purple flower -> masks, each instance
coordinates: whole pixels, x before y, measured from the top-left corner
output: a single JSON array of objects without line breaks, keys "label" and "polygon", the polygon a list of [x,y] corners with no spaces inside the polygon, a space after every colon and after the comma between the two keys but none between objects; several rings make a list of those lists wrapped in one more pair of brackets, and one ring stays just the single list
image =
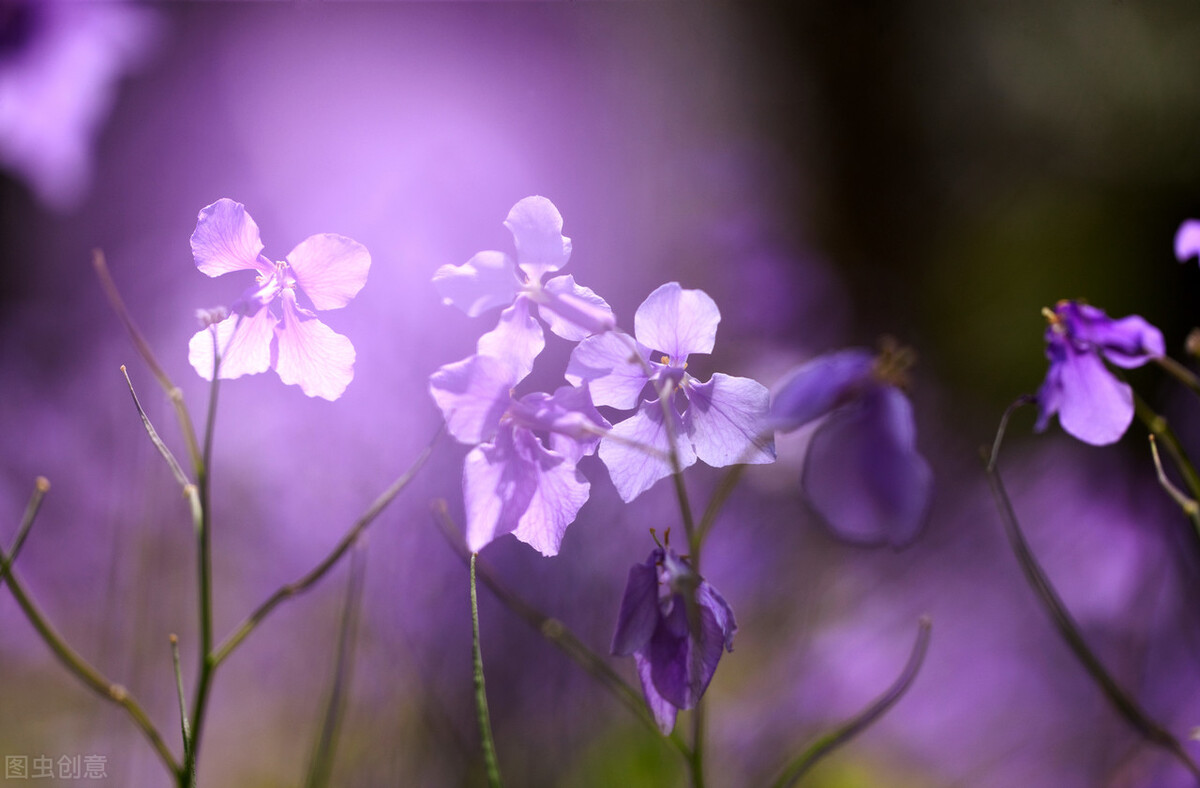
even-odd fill
[{"label": "purple flower", "polygon": [[693,708],[699,701],[711,680],[724,650],[732,651],[732,641],[737,628],[732,610],[718,591],[692,570],[685,560],[668,547],[654,549],[645,563],[635,565],[630,570],[611,647],[612,654],[623,656],[633,655],[647,703],[664,735],[673,729],[677,710]]},{"label": "purple flower", "polygon": [[[284,384],[298,384],[307,396],[336,400],[353,378],[355,351],[349,339],[331,330],[297,302],[297,290],[303,291],[317,311],[344,307],[365,284],[371,259],[364,245],[338,234],[312,235],[294,248],[283,261],[273,262],[263,255],[258,227],[242,205],[225,197],[201,210],[190,242],[198,269],[210,277],[241,270],[257,271],[256,284],[244,293],[227,318],[194,334],[189,343],[189,362],[201,377],[212,380],[214,335],[222,351],[219,377],[230,379],[275,368]],[[269,305],[279,302],[281,315],[277,317]]]},{"label": "purple flower", "polygon": [[589,496],[590,485],[576,468],[578,460],[594,451],[600,434],[610,426],[594,407],[586,387],[561,387],[552,396],[539,391],[517,399],[512,396],[513,372],[503,361],[489,356],[476,355],[439,369],[430,378],[430,392],[444,415],[449,432],[460,442],[474,446],[464,461],[463,486],[467,521],[466,540],[469,550],[476,553],[494,539],[509,532],[547,556],[557,555],[565,530]]},{"label": "purple flower", "polygon": [[889,350],[878,357],[866,349],[847,349],[819,357],[792,371],[778,386],[771,409],[770,424],[782,431],[794,430],[818,418],[827,417],[814,434],[808,448],[800,484],[807,498],[835,535],[850,542],[870,544],[889,543],[899,548],[915,539],[927,517],[932,490],[932,475],[929,466],[916,449],[912,405],[899,387],[906,358]]},{"label": "purple flower", "polygon": [[1200,256],[1200,221],[1193,219],[1188,219],[1183,222],[1178,229],[1174,241],[1175,254],[1179,262],[1184,262],[1193,257]]},{"label": "purple flower", "polygon": [[[635,339],[612,331],[585,339],[573,350],[565,378],[572,383],[588,382],[595,403],[625,410],[635,408],[647,383],[652,384],[656,398],[642,402],[636,413],[613,428],[612,438],[602,441],[599,452],[620,495],[628,503],[671,472],[669,435],[673,435],[681,469],[699,459],[716,468],[736,463],[762,464],[775,461],[773,436],[762,434],[762,423],[768,409],[769,391],[754,380],[716,373],[704,384],[686,372],[689,354],[711,353],[720,316],[716,303],[702,290],[683,290],[676,281],[661,286],[648,296],[635,313]],[[665,425],[664,410],[656,394],[661,390],[668,391],[670,430]],[[660,355],[660,362],[651,361],[652,349]]]},{"label": "purple flower", "polygon": [[112,104],[115,84],[123,73],[138,65],[153,38],[154,17],[145,9],[117,3],[86,3],[57,0],[7,0],[0,4],[0,165],[24,177],[42,202],[59,210],[72,208],[82,197],[90,177],[92,137]]},{"label": "purple flower", "polygon": [[1039,416],[1036,426],[1037,431],[1045,430],[1051,416],[1057,413],[1063,429],[1080,440],[1093,445],[1107,445],[1119,439],[1131,423],[1134,413],[1132,391],[1129,385],[1119,381],[1105,366],[1104,360],[1123,368],[1134,368],[1164,354],[1164,342],[1161,332],[1136,314],[1117,320],[1110,319],[1104,311],[1080,302],[1065,300],[1059,302],[1053,311],[1044,310],[1049,323],[1045,333],[1046,354],[1051,364],[1038,394]]},{"label": "purple flower", "polygon": [[552,202],[544,197],[532,196],[521,200],[513,207],[504,223],[512,232],[517,250],[517,261],[499,251],[482,251],[461,266],[443,265],[434,275],[433,282],[446,304],[456,305],[472,318],[498,306],[505,306],[496,328],[478,339],[477,353],[502,359],[512,367],[514,381],[520,382],[531,371],[534,360],[544,347],[543,330],[533,315],[535,309],[556,335],[576,342],[591,334],[607,331],[615,325],[611,309],[604,300],[588,288],[577,285],[571,276],[558,276],[542,284],[544,274],[556,272],[567,263],[572,249],[571,240],[562,235],[562,216]]}]

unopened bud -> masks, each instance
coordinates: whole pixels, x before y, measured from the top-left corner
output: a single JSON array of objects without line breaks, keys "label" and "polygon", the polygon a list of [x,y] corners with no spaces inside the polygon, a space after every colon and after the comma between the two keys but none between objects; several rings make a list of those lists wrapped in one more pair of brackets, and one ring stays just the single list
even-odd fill
[{"label": "unopened bud", "polygon": [[196,317],[202,328],[207,328],[224,320],[228,317],[228,311],[223,305],[209,309],[200,309],[196,310]]}]

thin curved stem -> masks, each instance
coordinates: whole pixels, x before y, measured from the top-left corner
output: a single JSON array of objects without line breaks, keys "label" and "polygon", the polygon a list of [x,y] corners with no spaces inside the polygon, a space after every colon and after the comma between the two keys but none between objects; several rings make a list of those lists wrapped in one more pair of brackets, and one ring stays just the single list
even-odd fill
[{"label": "thin curved stem", "polygon": [[477,553],[472,553],[469,560],[470,590],[470,597],[473,639],[472,644],[472,660],[476,708],[487,778],[490,788],[501,788],[502,783],[491,726],[488,708],[481,650],[478,605],[476,589],[476,565]]},{"label": "thin curved stem", "polygon": [[1001,419],[987,464],[987,476],[1008,540],[1028,583],[1063,639],[1119,715],[1148,742],[1169,752],[1195,777],[1200,781],[1200,768],[1174,736],[1145,712],[1135,699],[1117,683],[1088,645],[1076,623],[1031,550],[1020,527],[1014,508],[1001,479],[998,467],[999,453],[1010,415],[1020,406],[1034,402],[1034,398],[1026,396],[1019,399],[1007,408]]},{"label": "thin curved stem", "polygon": [[1200,397],[1200,378],[1183,364],[1168,356],[1163,356],[1153,359],[1159,366],[1182,383],[1196,395]]},{"label": "thin curved stem", "polygon": [[2,585],[7,576],[11,566],[16,560],[31,529],[45,495],[50,490],[50,482],[44,477],[40,476],[35,479],[34,489],[22,517],[22,520],[12,545],[6,557],[0,550],[0,585]]},{"label": "thin curved stem", "polygon": [[780,774],[772,784],[772,788],[785,788],[792,785],[806,773],[822,758],[849,741],[871,725],[900,700],[910,687],[920,670],[927,652],[931,634],[931,620],[924,615],[919,621],[917,637],[907,663],[899,676],[887,690],[860,713],[832,731],[820,737],[781,770]]}]

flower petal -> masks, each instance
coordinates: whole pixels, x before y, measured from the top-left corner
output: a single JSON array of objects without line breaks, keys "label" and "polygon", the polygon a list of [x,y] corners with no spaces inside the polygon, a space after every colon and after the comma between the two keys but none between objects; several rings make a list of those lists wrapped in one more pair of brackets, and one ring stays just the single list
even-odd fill
[{"label": "flower petal", "polygon": [[723,467],[733,464],[766,464],[776,460],[773,434],[765,425],[770,393],[765,387],[751,379],[717,373],[705,384],[690,383],[686,389],[689,405],[684,415],[685,430],[692,442],[699,459],[712,467]]},{"label": "flower petal", "polygon": [[514,442],[528,472],[537,478],[535,493],[513,532],[514,536],[549,557],[558,554],[566,528],[574,521],[579,510],[588,499],[590,492],[590,484],[571,462],[556,453],[546,450],[536,436],[525,430],[514,430]]},{"label": "flower petal", "polygon": [[661,286],[651,293],[639,307],[635,315],[635,334],[639,342],[654,350],[668,354],[673,363],[680,363],[691,353],[712,353],[720,314],[714,300],[701,290],[685,290],[675,281]]},{"label": "flower petal", "polygon": [[659,694],[654,685],[652,674],[653,667],[648,657],[639,652],[634,654],[638,675],[647,704],[660,730],[664,736],[669,736],[674,727],[678,710]]},{"label": "flower petal", "polygon": [[1183,222],[1178,229],[1174,241],[1175,255],[1180,262],[1184,262],[1192,257],[1200,255],[1200,221],[1193,219],[1188,219]]},{"label": "flower petal", "polygon": [[530,312],[530,304],[526,298],[518,297],[513,305],[503,311],[495,329],[481,336],[477,343],[477,353],[501,360],[510,368],[514,386],[526,377],[532,369],[535,360],[544,347],[544,335],[540,325]]},{"label": "flower petal", "polygon": [[[607,467],[614,485],[624,502],[629,502],[673,471],[668,456],[669,447],[668,434],[665,428],[662,408],[658,400],[644,402],[634,415],[613,427],[608,438],[601,440],[598,454]],[[691,443],[686,437],[681,419],[672,407],[673,428],[681,470],[690,467],[696,460],[696,455]]]},{"label": "flower petal", "polygon": [[539,281],[544,274],[558,270],[566,264],[572,251],[571,239],[561,234],[563,222],[561,214],[549,199],[539,196],[532,196],[520,200],[511,210],[504,223],[512,233],[517,250],[518,264],[533,281]]},{"label": "flower petal", "polygon": [[510,392],[513,384],[510,369],[502,362],[491,357],[475,355],[461,361],[441,367],[429,379],[430,394],[444,415],[449,433],[460,442],[471,445],[491,440],[497,430],[501,417],[513,401]]},{"label": "flower petal", "polygon": [[196,333],[189,341],[189,363],[203,379],[211,381],[214,361],[212,331],[217,331],[218,346],[224,349],[218,376],[222,379],[233,379],[244,375],[262,373],[270,367],[270,349],[277,318],[267,309],[260,309],[255,315],[245,316],[234,314],[211,326]]},{"label": "flower petal", "polygon": [[594,406],[586,385],[580,387],[562,386],[551,395],[544,392],[534,392],[521,398],[513,407],[511,411],[515,420],[534,432],[545,432],[549,434],[551,450],[565,457],[573,463],[594,451],[599,442],[601,433],[610,429],[611,425]]},{"label": "flower petal", "polygon": [[457,306],[471,317],[475,317],[493,308],[511,304],[519,291],[520,285],[515,262],[507,255],[497,251],[485,251],[477,254],[461,266],[443,265],[435,273],[432,281],[445,304]]},{"label": "flower petal", "polygon": [[616,324],[611,307],[591,289],[576,284],[571,274],[550,279],[542,289],[541,295],[547,300],[539,300],[539,313],[556,335],[568,340],[577,342],[590,335],[610,331]]},{"label": "flower petal", "polygon": [[776,386],[769,419],[772,426],[779,431],[791,431],[853,400],[867,383],[874,363],[874,354],[867,350],[858,348],[838,351],[817,357],[793,370]]},{"label": "flower petal", "polygon": [[1064,430],[1081,441],[1094,445],[1106,445],[1117,441],[1126,431],[1133,419],[1134,409],[1131,387],[1113,377],[1097,354],[1088,352],[1081,353],[1068,349],[1059,365],[1058,374],[1060,397],[1058,404],[1059,421]]},{"label": "flower petal", "polygon": [[311,313],[298,308],[293,291],[285,289],[281,297],[283,317],[276,329],[278,352],[275,368],[283,382],[288,385],[297,384],[309,397],[321,397],[331,401],[339,398],[353,377],[353,367],[356,356],[353,345],[348,338],[333,331]]},{"label": "flower petal", "polygon": [[274,268],[260,254],[263,247],[257,225],[246,211],[244,205],[227,198],[222,198],[199,211],[197,224],[190,241],[196,264],[200,271],[212,278],[233,271],[251,269],[269,275]]},{"label": "flower petal", "polygon": [[[594,404],[626,410],[635,408],[649,378],[647,370],[650,351],[631,337],[617,332],[607,332],[584,339],[576,346],[571,355],[565,376],[567,381],[576,386],[587,381]],[[639,355],[645,363],[640,363],[636,360]]]},{"label": "flower petal", "polygon": [[809,448],[802,477],[802,486],[811,503],[836,536],[850,542],[869,544],[888,543],[899,548],[914,540],[926,520],[932,488],[932,475],[928,465],[917,451],[911,405],[900,390],[882,384],[867,391],[855,406],[836,411],[815,433]]},{"label": "flower petal", "polygon": [[1139,367],[1151,359],[1165,354],[1165,343],[1160,331],[1138,315],[1132,315],[1119,319],[1112,319],[1102,310],[1087,304],[1076,302],[1061,303],[1057,311],[1071,341],[1089,346],[1079,350],[1093,349],[1102,353],[1107,360],[1123,368]]},{"label": "flower petal", "polygon": [[327,233],[311,236],[300,243],[287,256],[287,260],[299,285],[318,310],[327,310],[343,307],[360,291],[366,281],[371,261],[370,255],[365,246],[345,236]]},{"label": "flower petal", "polygon": [[659,618],[658,584],[656,563],[662,551],[657,548],[645,563],[637,564],[631,567],[622,600],[610,651],[613,655],[627,656],[643,648],[651,638]]}]

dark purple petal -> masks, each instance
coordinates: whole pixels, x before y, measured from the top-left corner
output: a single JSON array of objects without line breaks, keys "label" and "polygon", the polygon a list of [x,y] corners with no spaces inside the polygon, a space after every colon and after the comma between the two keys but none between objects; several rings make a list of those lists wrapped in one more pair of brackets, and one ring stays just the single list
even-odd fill
[{"label": "dark purple petal", "polygon": [[724,467],[736,463],[763,464],[775,461],[774,433],[764,427],[768,409],[769,391],[755,380],[716,373],[706,384],[693,383],[687,386],[688,408],[684,415],[685,430],[693,444],[698,458],[712,467]]},{"label": "dark purple petal", "polygon": [[915,539],[926,518],[932,489],[932,475],[928,465],[916,450],[912,409],[906,397],[894,387],[879,385],[868,390],[856,406],[836,411],[815,433],[809,448],[802,477],[802,486],[814,507],[837,536],[851,542],[868,544],[889,543],[899,548]]},{"label": "dark purple petal", "polygon": [[733,648],[733,638],[737,630],[737,624],[732,610],[721,594],[708,582],[702,581],[697,589],[697,602],[703,607],[711,612],[714,624],[719,632],[719,640],[723,643],[725,650],[732,652]]},{"label": "dark purple petal", "polygon": [[1104,311],[1092,306],[1076,302],[1066,302],[1059,305],[1057,312],[1068,340],[1078,350],[1094,350],[1103,354],[1108,361],[1124,368],[1130,368],[1140,366],[1153,358],[1165,355],[1165,344],[1161,332],[1139,316],[1133,315],[1115,320],[1107,316]]},{"label": "dark purple petal", "polygon": [[796,429],[853,400],[868,385],[874,363],[874,354],[864,349],[847,349],[818,357],[800,366],[786,376],[776,387],[768,421],[774,428],[785,432]]},{"label": "dark purple petal", "polygon": [[655,550],[645,563],[635,565],[630,569],[611,646],[611,654],[627,656],[643,648],[651,638],[659,618],[659,597],[656,565],[662,550]]},{"label": "dark purple petal", "polygon": [[648,707],[653,715],[660,730],[665,735],[669,735],[673,729],[677,714],[677,708],[659,694],[655,687],[652,676],[653,667],[649,659],[640,652],[633,654],[639,678]]},{"label": "dark purple petal", "polygon": [[676,282],[670,282],[659,287],[648,296],[635,313],[635,335],[638,341],[649,348],[667,354],[673,364],[680,364],[692,353],[712,353],[720,314],[714,300],[701,290],[685,290]]}]

